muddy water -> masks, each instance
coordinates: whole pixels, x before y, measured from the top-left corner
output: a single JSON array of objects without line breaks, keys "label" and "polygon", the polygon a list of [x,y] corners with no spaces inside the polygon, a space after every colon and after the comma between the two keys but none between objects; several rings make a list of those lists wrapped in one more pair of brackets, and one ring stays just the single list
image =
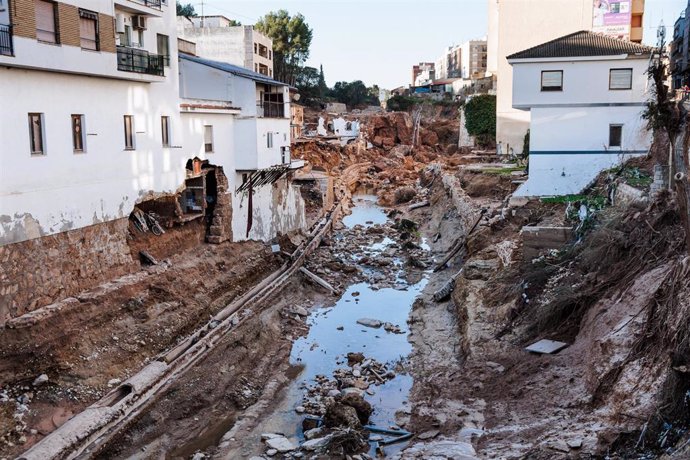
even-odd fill
[{"label": "muddy water", "polygon": [[[366,282],[354,284],[347,289],[333,306],[316,306],[311,312],[307,320],[309,331],[307,335],[296,340],[291,350],[291,364],[302,367],[302,372],[289,386],[285,397],[269,419],[262,423],[261,432],[282,432],[296,442],[303,439],[301,424],[303,416],[295,412],[295,408],[301,405],[306,386],[314,384],[314,378],[318,375],[332,376],[334,369],[347,366],[346,354],[350,352],[362,352],[365,356],[387,364],[388,369],[395,369],[396,377],[381,385],[371,385],[374,395],[364,395],[374,408],[370,424],[387,429],[396,425],[396,412],[406,410],[413,379],[404,372],[405,360],[413,349],[407,338],[408,331],[407,320],[414,301],[428,282],[426,274],[412,284],[408,284],[403,278],[403,262],[396,259],[391,269],[397,271],[395,287],[391,288],[379,288]],[[386,223],[388,219],[384,211],[376,205],[376,196],[355,196],[352,214],[343,218],[343,224],[350,229],[358,225],[367,226]],[[389,333],[382,328],[377,329],[361,326],[355,321],[366,317],[392,323],[401,327],[402,334]],[[382,252],[395,241],[385,237],[381,242],[371,244],[363,249],[371,255]],[[385,447],[386,454],[394,453],[404,447],[404,442]]]}]

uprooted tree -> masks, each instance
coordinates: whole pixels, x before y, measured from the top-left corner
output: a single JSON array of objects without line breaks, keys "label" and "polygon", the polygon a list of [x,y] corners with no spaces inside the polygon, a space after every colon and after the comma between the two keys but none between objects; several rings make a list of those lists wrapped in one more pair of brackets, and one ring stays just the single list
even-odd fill
[{"label": "uprooted tree", "polygon": [[[643,113],[643,118],[647,120],[647,128],[653,132],[653,143],[651,151],[657,164],[668,164],[669,184],[669,191],[673,182],[677,198],[677,202],[685,231],[686,243],[686,253],[690,253],[690,183],[688,179],[688,149],[690,145],[690,125],[687,121],[688,114],[683,104],[684,99],[679,101],[674,98],[665,82],[668,70],[667,59],[664,59],[664,43],[661,39],[659,46],[653,53],[647,72],[652,83],[651,88],[651,96]],[[664,158],[667,150],[668,158]]]},{"label": "uprooted tree", "polygon": [[312,30],[307,24],[303,15],[299,14],[292,16],[285,10],[270,12],[264,16],[256,23],[255,28],[273,40],[274,78],[295,87],[297,77],[304,63],[309,56],[309,50],[312,38]]}]

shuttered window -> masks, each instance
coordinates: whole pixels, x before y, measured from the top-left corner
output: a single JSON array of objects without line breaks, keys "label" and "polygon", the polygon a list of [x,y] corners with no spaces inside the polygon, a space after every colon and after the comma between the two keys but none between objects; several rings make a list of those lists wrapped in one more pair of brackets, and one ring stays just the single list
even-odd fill
[{"label": "shuttered window", "polygon": [[632,88],[632,68],[625,69],[610,69],[609,88],[611,90],[628,90]]},{"label": "shuttered window", "polygon": [[57,18],[57,12],[56,4],[52,2],[44,0],[35,0],[36,30],[38,40],[43,42],[56,44],[59,43],[56,16]]},{"label": "shuttered window", "polygon": [[562,91],[563,87],[563,71],[559,70],[551,70],[549,71],[542,71],[541,76],[541,91]]},{"label": "shuttered window", "polygon": [[78,114],[72,114],[71,117],[72,125],[72,129],[73,151],[76,153],[81,153],[86,151],[85,146],[85,137],[83,128],[84,126],[84,115]]},{"label": "shuttered window", "polygon": [[41,155],[45,154],[44,130],[43,121],[43,113],[29,113],[28,116],[29,125],[30,145],[31,155]]},{"label": "shuttered window", "polygon": [[125,150],[135,150],[134,129],[134,123],[133,116],[129,115],[124,115],[124,124],[125,146]]},{"label": "shuttered window", "polygon": [[161,116],[162,139],[162,144],[165,148],[170,146],[170,116]]},{"label": "shuttered window", "polygon": [[87,10],[79,9],[80,23],[80,38],[81,48],[95,51],[99,50],[98,23],[98,14]]}]

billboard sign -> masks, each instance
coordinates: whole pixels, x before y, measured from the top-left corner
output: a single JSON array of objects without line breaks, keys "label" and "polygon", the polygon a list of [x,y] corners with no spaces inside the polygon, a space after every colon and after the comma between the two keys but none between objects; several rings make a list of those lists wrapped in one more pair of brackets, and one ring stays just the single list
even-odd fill
[{"label": "billboard sign", "polygon": [[632,0],[593,0],[593,24],[592,31],[628,40],[630,36],[631,12],[631,6]]}]

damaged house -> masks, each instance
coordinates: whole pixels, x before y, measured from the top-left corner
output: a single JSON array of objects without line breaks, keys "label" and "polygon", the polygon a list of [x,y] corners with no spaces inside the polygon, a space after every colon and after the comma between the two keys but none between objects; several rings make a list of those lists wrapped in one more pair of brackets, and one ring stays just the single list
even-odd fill
[{"label": "damaged house", "polygon": [[510,55],[507,60],[513,67],[513,108],[530,112],[529,151],[529,179],[515,192],[515,196],[536,196],[578,194],[593,181],[601,171],[615,166],[630,158],[646,154],[651,143],[651,133],[647,131],[642,116],[647,97],[647,68],[652,48],[631,42],[588,31],[579,31]]},{"label": "damaged house", "polygon": [[248,239],[269,240],[279,233],[304,225],[303,201],[288,179],[291,170],[289,105],[286,86],[246,69],[241,76],[234,66],[220,69],[218,64],[190,57],[178,58],[175,7],[171,2],[118,0],[8,1],[0,14],[0,109],[4,142],[0,155],[0,255],[3,271],[0,283],[0,323],[109,279],[138,270],[139,264],[131,255],[128,241],[130,213],[136,208],[162,213],[166,228],[206,217],[208,242]]}]

